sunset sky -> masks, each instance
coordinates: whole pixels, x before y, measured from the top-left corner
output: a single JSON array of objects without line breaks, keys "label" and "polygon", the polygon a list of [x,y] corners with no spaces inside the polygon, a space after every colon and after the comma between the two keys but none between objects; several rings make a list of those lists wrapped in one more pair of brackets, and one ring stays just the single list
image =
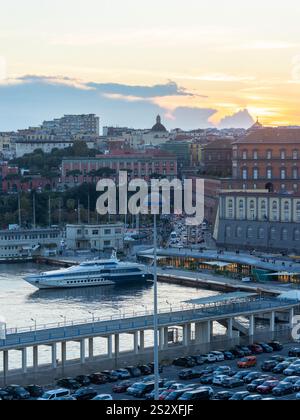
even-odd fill
[{"label": "sunset sky", "polygon": [[[258,116],[265,125],[300,124],[299,100],[300,86],[300,4],[294,0],[279,1],[275,0],[253,0],[246,2],[238,0],[211,0],[206,2],[199,0],[84,0],[1,0],[0,19],[0,112],[4,113],[8,102],[10,114],[16,101],[22,101],[27,106],[32,91],[41,85],[54,88],[56,95],[65,95],[63,87],[77,91],[84,91],[85,105],[83,112],[88,109],[88,94],[97,92],[99,98],[99,109],[93,110],[102,114],[103,122],[121,124],[125,118],[109,111],[115,107],[122,113],[122,106],[130,121],[134,125],[133,111],[142,105],[149,107],[149,114],[143,124],[153,121],[153,112],[162,110],[166,125],[173,126],[182,121],[184,115],[199,119],[199,125],[234,123],[232,118],[222,120],[246,109],[254,119]],[[52,106],[37,113],[26,111],[27,124],[38,124],[38,119],[50,114],[49,119],[62,111]],[[26,123],[20,102],[17,106],[16,118],[7,123],[0,116],[0,129],[15,128],[16,124]],[[121,88],[109,90],[110,84],[118,84]],[[146,95],[142,87],[154,87]],[[65,109],[65,113],[76,110],[70,104],[70,109]],[[23,84],[27,85],[26,96],[23,92]],[[177,86],[169,95],[168,88]],[[165,89],[163,93],[155,86]],[[175,120],[180,113],[181,119]]]}]

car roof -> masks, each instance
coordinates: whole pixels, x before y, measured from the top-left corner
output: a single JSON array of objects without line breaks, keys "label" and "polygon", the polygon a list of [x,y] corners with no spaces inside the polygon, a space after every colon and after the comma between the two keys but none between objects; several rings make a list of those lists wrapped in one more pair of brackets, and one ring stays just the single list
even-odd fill
[{"label": "car roof", "polygon": [[45,393],[50,394],[54,394],[62,392],[70,392],[70,391],[66,389],[61,388],[59,389],[45,391]]}]

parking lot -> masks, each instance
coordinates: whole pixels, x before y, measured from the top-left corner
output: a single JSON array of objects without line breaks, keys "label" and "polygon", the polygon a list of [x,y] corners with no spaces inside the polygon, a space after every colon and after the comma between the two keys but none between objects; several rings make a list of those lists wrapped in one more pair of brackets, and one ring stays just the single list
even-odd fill
[{"label": "parking lot", "polygon": [[[221,399],[227,400],[235,394],[234,399],[241,400],[245,398],[262,399],[295,400],[300,398],[296,396],[300,390],[300,349],[298,349],[297,356],[292,358],[289,354],[296,345],[284,345],[281,351],[269,349],[270,353],[266,353],[267,345],[263,354],[258,354],[241,358],[237,353],[233,360],[227,360],[215,362],[203,362],[203,355],[194,356],[193,359],[188,358],[188,364],[191,360],[199,364],[192,367],[171,365],[163,367],[160,387],[161,400],[177,400],[190,392],[195,392],[204,387],[208,387],[210,394],[210,400]],[[132,400],[151,399],[151,391],[153,387],[153,375],[144,375],[121,380],[115,380],[109,376],[110,372],[104,372],[110,381],[101,385],[85,383],[79,387],[79,391],[83,393],[83,399],[93,399],[84,395],[87,388],[89,389],[92,397],[114,400]],[[287,391],[287,395],[274,396],[272,389],[279,387],[284,380],[299,388]],[[128,387],[138,383],[142,389],[147,383],[147,392],[138,398],[128,392]],[[47,387],[46,390],[68,388],[64,382],[58,382]],[[114,388],[125,381],[129,383],[122,389],[118,393],[114,392]],[[246,369],[238,366],[241,362],[255,365]],[[76,389],[70,391],[71,396],[60,398],[61,399],[72,399]],[[284,367],[291,370],[283,372],[280,368],[283,361]],[[93,376],[97,379],[97,375],[101,376],[101,374],[96,374],[86,378],[88,382]],[[205,356],[212,360],[217,356],[210,354]],[[279,372],[275,373],[271,370],[279,366]],[[267,371],[261,370],[264,363]],[[186,378],[179,376],[183,371]],[[226,358],[230,357],[230,353],[226,352]],[[176,362],[182,363],[186,357]],[[260,384],[263,389],[257,389]],[[218,355],[221,359],[224,354]],[[221,385],[216,385],[219,380]],[[192,370],[191,375],[188,370]]]}]

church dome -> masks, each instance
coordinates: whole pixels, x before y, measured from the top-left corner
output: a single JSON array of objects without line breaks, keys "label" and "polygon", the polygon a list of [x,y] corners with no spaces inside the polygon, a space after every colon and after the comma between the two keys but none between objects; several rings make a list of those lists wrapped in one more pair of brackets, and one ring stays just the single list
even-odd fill
[{"label": "church dome", "polygon": [[158,114],[156,121],[156,124],[152,127],[151,131],[156,132],[166,132],[167,130],[163,124],[161,122],[161,118]]}]

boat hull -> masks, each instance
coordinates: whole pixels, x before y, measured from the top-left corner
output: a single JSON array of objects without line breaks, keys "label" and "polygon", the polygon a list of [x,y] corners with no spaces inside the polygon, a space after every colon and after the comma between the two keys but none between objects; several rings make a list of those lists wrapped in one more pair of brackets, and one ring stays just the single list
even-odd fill
[{"label": "boat hull", "polygon": [[73,278],[54,280],[48,279],[42,276],[41,277],[37,276],[36,277],[32,276],[24,278],[26,282],[39,289],[68,289],[72,288],[93,287],[110,286],[114,286],[130,284],[143,284],[153,280],[153,275],[146,273],[133,276],[117,276],[105,277],[98,279],[85,277],[80,279],[76,278],[72,279]]}]

